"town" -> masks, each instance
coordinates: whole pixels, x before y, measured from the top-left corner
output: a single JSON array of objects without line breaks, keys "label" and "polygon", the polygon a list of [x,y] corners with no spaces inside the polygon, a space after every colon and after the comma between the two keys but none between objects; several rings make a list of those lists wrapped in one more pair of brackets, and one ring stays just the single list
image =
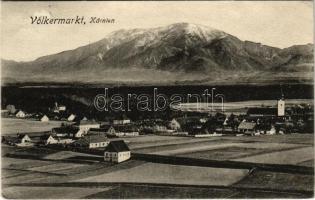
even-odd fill
[{"label": "town", "polygon": [[[57,102],[49,108],[47,113],[27,113],[21,109],[15,108],[15,105],[7,105],[6,109],[2,110],[2,118],[15,118],[29,120],[36,120],[44,123],[51,120],[58,121],[62,121],[61,127],[53,127],[50,131],[31,133],[20,132],[15,135],[6,135],[2,136],[2,143],[20,147],[43,146],[54,148],[85,152],[90,149],[97,149],[104,152],[104,161],[122,162],[129,159],[131,155],[128,146],[128,138],[133,137],[140,137],[144,135],[153,135],[187,137],[204,138],[204,137],[245,136],[273,135],[280,134],[303,133],[312,133],[314,120],[313,117],[313,106],[309,104],[300,104],[287,107],[283,96],[276,101],[276,107],[256,107],[248,108],[245,114],[237,114],[230,113],[229,115],[222,112],[211,113],[191,112],[176,112],[176,116],[168,120],[156,119],[145,119],[136,121],[132,121],[126,117],[104,121],[97,121],[75,113],[68,110],[66,106]],[[119,154],[111,154],[115,152]]]}]

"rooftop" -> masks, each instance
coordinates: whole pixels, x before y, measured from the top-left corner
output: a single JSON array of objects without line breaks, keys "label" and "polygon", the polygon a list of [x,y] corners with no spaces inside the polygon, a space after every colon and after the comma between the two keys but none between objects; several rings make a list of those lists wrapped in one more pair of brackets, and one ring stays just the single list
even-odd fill
[{"label": "rooftop", "polygon": [[240,129],[254,129],[256,125],[256,123],[254,122],[241,122],[239,126],[237,127]]},{"label": "rooftop", "polygon": [[126,143],[122,140],[118,140],[114,141],[111,141],[107,147],[105,151],[110,152],[119,152],[130,151],[130,150]]}]

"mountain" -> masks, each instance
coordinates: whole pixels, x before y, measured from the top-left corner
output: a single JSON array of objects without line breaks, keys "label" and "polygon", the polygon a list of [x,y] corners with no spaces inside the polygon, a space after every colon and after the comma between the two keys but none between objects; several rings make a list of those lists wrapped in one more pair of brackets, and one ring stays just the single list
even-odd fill
[{"label": "mountain", "polygon": [[296,45],[288,48],[282,49],[248,41],[243,41],[234,36],[219,30],[200,25],[184,23],[178,23],[163,27],[143,29],[120,30],[113,32],[103,39],[94,43],[71,50],[41,57],[31,62],[19,62],[2,60],[2,76],[5,82],[54,82],[109,83],[113,82],[130,83],[183,83],[187,82],[196,83],[234,83],[243,82],[247,83],[289,81],[310,81],[313,77],[313,61],[314,49],[312,44],[302,45]]}]

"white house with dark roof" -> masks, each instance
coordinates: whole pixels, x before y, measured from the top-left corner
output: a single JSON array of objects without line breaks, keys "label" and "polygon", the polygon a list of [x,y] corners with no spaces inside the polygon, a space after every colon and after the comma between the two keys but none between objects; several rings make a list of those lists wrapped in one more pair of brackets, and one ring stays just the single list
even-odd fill
[{"label": "white house with dark roof", "polygon": [[73,143],[73,146],[77,147],[88,148],[100,148],[105,147],[109,144],[109,140],[103,135],[86,135],[86,136],[81,138]]},{"label": "white house with dark roof", "polygon": [[48,119],[47,115],[45,115],[41,117],[40,120],[42,122],[48,122],[49,121],[49,117]]},{"label": "white house with dark roof", "polygon": [[97,122],[94,121],[82,120],[74,124],[74,127],[76,127],[84,134],[88,133],[88,131],[92,128],[100,128],[101,124]]},{"label": "white house with dark roof", "polygon": [[239,124],[238,129],[238,131],[246,134],[254,134],[256,130],[256,123],[254,122],[249,122],[243,121]]},{"label": "white house with dark roof", "polygon": [[60,127],[54,128],[52,129],[52,133],[58,137],[68,137],[66,138],[82,137],[82,131],[79,130],[79,128],[70,126],[63,126],[65,127]]},{"label": "white house with dark roof", "polygon": [[126,143],[122,140],[119,140],[115,141],[111,141],[106,148],[104,152],[104,161],[118,163],[128,160],[131,156],[131,152],[129,148]]},{"label": "white house with dark roof", "polygon": [[58,143],[58,139],[55,138],[51,135],[42,135],[40,138],[40,143],[44,144],[45,145],[52,144],[56,144]]},{"label": "white house with dark roof", "polygon": [[66,111],[66,106],[64,105],[58,105],[57,101],[56,103],[55,101],[55,105],[53,109],[53,112],[58,113],[61,111]]},{"label": "white house with dark roof", "polygon": [[168,125],[171,130],[180,130],[181,128],[181,126],[179,122],[174,118],[169,122],[169,125]]},{"label": "white house with dark roof", "polygon": [[33,142],[30,137],[26,134],[17,134],[17,137],[15,137],[9,136],[5,138],[5,142],[10,145],[19,146],[32,146],[33,144]]},{"label": "white house with dark roof", "polygon": [[24,112],[21,110],[20,110],[16,113],[16,117],[19,118],[25,118],[26,116],[25,112]]},{"label": "white house with dark roof", "polygon": [[102,128],[90,128],[87,134],[88,135],[97,135],[102,134],[106,136],[109,135],[113,136],[113,134],[114,136],[116,132],[113,126],[109,125],[107,126],[102,126]]},{"label": "white house with dark roof", "polygon": [[114,120],[113,121],[114,126],[115,125],[119,125],[130,124],[131,122],[131,120],[129,119],[116,119]]}]

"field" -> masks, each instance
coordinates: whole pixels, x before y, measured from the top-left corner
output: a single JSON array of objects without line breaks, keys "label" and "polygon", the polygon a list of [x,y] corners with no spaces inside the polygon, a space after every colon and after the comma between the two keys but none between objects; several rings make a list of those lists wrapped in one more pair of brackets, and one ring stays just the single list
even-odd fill
[{"label": "field", "polygon": [[[135,157],[128,161],[118,164],[106,163],[101,156],[75,152],[54,150],[45,148],[34,147],[30,148],[21,148],[2,145],[2,195],[7,198],[154,198],[267,198],[305,198],[313,196],[313,175],[302,172],[279,172],[256,169],[239,168],[235,165],[219,167],[192,166],[181,164],[176,164],[161,163],[157,160],[150,161],[140,160]],[[291,135],[257,136],[252,137],[248,136],[238,137],[227,136],[206,138],[176,137],[149,135],[125,139],[134,154],[141,154],[149,156],[153,154],[181,158],[201,159],[218,162],[227,161],[237,161],[249,163],[276,164],[287,164],[296,167],[314,167],[314,155],[313,134],[293,134]],[[49,129],[40,122],[21,120],[10,120],[5,122],[7,127],[15,127],[13,122],[17,121],[17,127],[27,129],[29,123],[37,123],[36,131]],[[5,133],[10,134],[10,130]]]},{"label": "field", "polygon": [[[146,183],[154,183],[179,184],[192,185],[224,185],[224,186],[232,184],[238,181],[248,173],[248,170],[232,169],[210,168],[197,167],[185,166],[181,166],[164,164],[150,163],[146,163],[146,164],[129,169],[124,170],[96,176],[78,180],[76,181],[83,182],[117,182]],[[223,180],[222,177],[226,177]]]},{"label": "field", "polygon": [[1,121],[1,131],[2,135],[15,135],[18,133],[23,133],[40,132],[51,131],[52,128],[56,127],[60,127],[60,126],[62,122],[60,121],[55,121],[43,122],[39,121],[22,119],[10,118],[2,118]]}]

